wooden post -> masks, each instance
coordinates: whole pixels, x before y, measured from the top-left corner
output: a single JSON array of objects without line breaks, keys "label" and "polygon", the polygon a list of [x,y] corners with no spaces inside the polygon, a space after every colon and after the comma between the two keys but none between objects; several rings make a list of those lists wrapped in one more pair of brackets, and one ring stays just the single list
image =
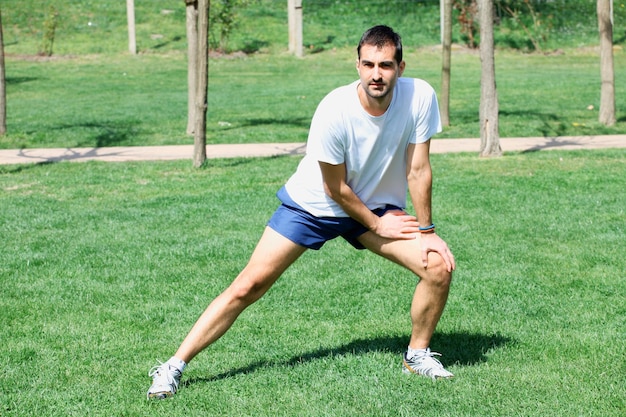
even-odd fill
[{"label": "wooden post", "polygon": [[289,44],[289,52],[299,57],[303,57],[303,21],[302,0],[288,0],[288,12]]},{"label": "wooden post", "polygon": [[196,87],[196,95],[195,99],[196,105],[195,117],[196,121],[194,131],[194,145],[193,166],[197,168],[202,166],[206,160],[206,124],[208,85],[208,33],[210,0],[198,0],[198,47],[197,51],[198,61],[198,75]]},{"label": "wooden post", "polygon": [[187,47],[188,63],[188,116],[186,132],[189,135],[193,135],[196,121],[195,116],[195,105],[196,107],[195,96],[197,87],[196,85],[198,69],[198,31],[197,27],[198,13],[198,4],[197,0],[186,0],[186,26],[188,49]]},{"label": "wooden post", "polygon": [[450,97],[451,69],[451,50],[452,28],[452,0],[442,0],[442,14],[443,18],[442,23],[442,71],[441,94],[440,106],[441,120],[443,126],[446,127],[450,126],[450,113],[449,109]]},{"label": "wooden post", "polygon": [[599,114],[599,122],[605,125],[610,126],[614,125],[616,121],[615,86],[613,47],[613,28],[611,18],[611,2],[608,0],[597,0],[597,10],[600,41],[601,92]]},{"label": "wooden post", "polygon": [[494,13],[494,0],[479,0],[480,26],[480,49],[481,71],[481,92],[479,116],[481,139],[479,155],[482,157],[501,156],[502,152],[499,136],[499,108],[496,84],[495,63],[495,46],[493,29]]},{"label": "wooden post", "polygon": [[4,52],[3,37],[2,22],[1,9],[0,12],[0,135],[6,134],[6,84],[5,61]]},{"label": "wooden post", "polygon": [[127,8],[127,22],[128,26],[129,46],[129,51],[132,55],[136,55],[137,53],[136,41],[135,26],[134,0],[126,0]]},{"label": "wooden post", "polygon": [[295,11],[295,0],[288,0],[287,4],[288,10],[288,47],[289,52],[293,54],[295,53]]}]

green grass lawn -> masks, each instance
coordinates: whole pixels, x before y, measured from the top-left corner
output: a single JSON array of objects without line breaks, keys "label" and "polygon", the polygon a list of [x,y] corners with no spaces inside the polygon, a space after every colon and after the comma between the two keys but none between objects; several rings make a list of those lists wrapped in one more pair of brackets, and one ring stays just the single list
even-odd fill
[{"label": "green grass lawn", "polygon": [[[232,279],[244,265],[277,201],[274,194],[296,167],[299,157],[210,160],[203,169],[192,169],[189,161],[142,163],[65,163],[0,166],[0,365],[0,416],[17,416],[391,416],[622,416],[626,407],[626,313],[625,206],[626,150],[510,153],[499,159],[481,159],[469,154],[434,155],[434,220],[456,255],[458,267],[448,305],[431,345],[456,378],[435,383],[401,374],[399,357],[407,345],[410,322],[408,310],[415,279],[397,266],[336,240],[318,252],[307,252],[261,300],[244,313],[229,333],[190,364],[177,398],[161,402],[145,401],[150,366],[169,358],[202,310]],[[186,64],[182,4],[181,0],[136,0],[140,55],[127,56],[124,2],[83,0],[54,2],[61,17],[52,59],[35,58],[49,1],[3,2],[2,14],[7,60],[8,135],[0,137],[0,148],[13,148],[183,144],[193,142],[186,134]],[[382,3],[358,3],[359,19],[347,2],[315,0],[305,29],[306,57],[299,59],[286,55],[285,7],[263,0],[243,14],[248,23],[233,35],[232,47],[258,46],[258,54],[210,59],[208,143],[303,142],[316,105],[330,89],[356,79],[353,39],[378,13]],[[501,137],[616,134],[626,132],[626,95],[620,93],[626,73],[626,54],[617,47],[615,57],[618,123],[610,129],[597,124],[600,84],[594,25],[583,24],[547,41],[545,54],[524,54],[501,49],[496,56]],[[407,76],[425,78],[439,91],[441,56],[431,45],[437,42],[435,1],[418,2],[419,11],[384,15],[405,35]],[[453,54],[451,123],[437,139],[478,136],[480,62],[476,53],[464,51]],[[616,44],[625,43],[620,22],[626,8],[616,5]]]},{"label": "green grass lawn", "polygon": [[229,333],[190,364],[180,393],[173,400],[149,403],[145,400],[150,366],[169,358],[201,311],[241,269],[277,202],[273,195],[295,168],[299,157],[215,160],[199,171],[185,161],[145,163],[70,163],[0,166],[0,284],[4,292],[0,302],[0,364],[0,414],[8,416],[215,415],[242,416],[621,416],[626,408],[624,389],[626,382],[626,290],[624,249],[626,150],[510,153],[499,159],[480,159],[468,154],[434,155],[434,220],[456,255],[458,267],[448,305],[431,345],[456,377],[436,383],[400,373],[400,355],[406,346],[410,324],[408,310],[415,279],[398,267],[368,253],[356,251],[342,241],[329,242],[320,252],[307,252],[260,301],[245,312]]},{"label": "green grass lawn", "polygon": [[[181,0],[135,0],[139,56],[128,56],[125,2],[108,0],[54,1],[58,15],[54,54],[49,60],[36,57],[51,2],[36,0],[28,2],[12,1],[2,5],[6,60],[8,134],[0,138],[0,149],[44,147],[78,147],[162,145],[192,143],[186,134],[187,106],[185,11]],[[306,140],[308,126],[318,101],[333,88],[356,79],[355,48],[362,31],[376,23],[392,24],[403,36],[407,63],[406,76],[424,78],[440,91],[441,53],[434,47],[439,41],[439,0],[393,2],[362,0],[345,1],[317,0],[305,3],[304,43],[307,52],[303,60],[287,55],[286,1],[260,0],[237,12],[239,23],[231,34],[230,48],[256,52],[211,58],[207,143],[301,142]],[[622,90],[626,76],[623,27],[626,9],[621,3],[615,7],[615,68],[617,124],[609,128],[597,123],[600,95],[600,77],[597,26],[593,1],[560,1],[544,3],[540,20],[546,27],[544,53],[527,54],[510,50],[510,43],[522,42],[526,32],[505,19],[497,28],[498,50],[496,66],[500,111],[500,133],[502,137],[617,134],[626,132],[626,96]],[[439,138],[479,137],[478,110],[480,95],[480,63],[477,51],[455,51],[452,60],[451,124]],[[458,25],[455,20],[454,42],[462,43]],[[556,6],[560,13],[547,13]]]},{"label": "green grass lawn", "polygon": [[[187,116],[186,59],[182,53],[172,52],[167,54],[95,56],[65,58],[44,62],[10,58],[7,64],[8,135],[0,137],[0,148],[133,146],[192,143],[192,138],[185,134]],[[305,142],[310,120],[318,103],[331,89],[356,79],[355,52],[351,48],[326,52],[299,59],[284,55],[261,54],[237,59],[219,58],[211,60],[207,143]],[[600,93],[599,60],[595,54],[572,50],[562,55],[524,55],[512,52],[500,52],[496,58],[500,109],[500,133],[502,137],[616,134],[626,132],[626,95],[618,93],[616,99],[618,123],[610,128],[597,123]],[[451,108],[451,126],[445,129],[439,138],[478,137],[478,106],[480,98],[480,59],[475,53],[457,52],[453,57]],[[430,49],[408,50],[406,76],[424,78],[439,91],[441,64],[441,54]],[[626,53],[616,53],[616,80],[626,79]]]},{"label": "green grass lawn", "polygon": [[[128,50],[126,9],[125,2],[117,0],[32,0],[26,1],[6,0],[1,4],[5,46],[8,53],[33,55],[41,51],[45,25],[56,12],[56,25],[53,53],[58,55],[97,54],[116,54]],[[391,25],[402,34],[406,46],[419,47],[438,44],[440,40],[440,0],[306,0],[303,4],[303,44],[308,54],[356,45],[364,29],[377,24]],[[499,1],[495,5],[497,18],[494,33],[496,44],[499,48],[511,48],[524,51],[531,49],[533,41],[538,43],[542,51],[552,51],[564,48],[598,45],[598,38],[595,0],[533,0],[529,2]],[[286,51],[288,45],[287,2],[280,0],[245,0],[248,6],[242,8],[240,0],[228,0],[237,5],[233,14],[235,25],[228,33],[227,51],[268,52]],[[185,5],[179,0],[134,0],[137,44],[140,53],[159,53],[185,50]],[[613,11],[614,21],[614,43],[622,46],[626,43],[625,28],[626,6],[621,2],[615,2]],[[459,18],[460,11],[454,8],[452,42],[465,45],[468,37],[462,33]],[[221,26],[218,20],[213,19],[209,29],[210,45],[218,46]],[[211,5],[212,16],[218,14],[219,5],[227,0],[214,0]],[[510,6],[518,14],[515,19],[503,6]]]}]

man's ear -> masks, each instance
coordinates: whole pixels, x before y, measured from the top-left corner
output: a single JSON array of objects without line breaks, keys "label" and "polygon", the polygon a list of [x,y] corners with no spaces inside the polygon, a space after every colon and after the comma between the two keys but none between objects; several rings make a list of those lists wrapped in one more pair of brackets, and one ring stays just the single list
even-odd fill
[{"label": "man's ear", "polygon": [[405,61],[401,61],[399,65],[399,77],[401,77],[405,69],[406,64]]}]

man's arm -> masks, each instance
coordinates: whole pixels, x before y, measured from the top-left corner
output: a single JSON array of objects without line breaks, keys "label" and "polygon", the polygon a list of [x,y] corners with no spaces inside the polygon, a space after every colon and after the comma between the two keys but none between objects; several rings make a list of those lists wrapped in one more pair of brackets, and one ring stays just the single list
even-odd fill
[{"label": "man's arm", "polygon": [[407,151],[407,177],[411,199],[420,226],[425,227],[432,224],[431,204],[432,188],[432,172],[429,157],[430,140],[419,144],[409,144]]},{"label": "man's arm", "polygon": [[331,198],[351,217],[366,227],[371,231],[380,236],[392,239],[414,239],[418,231],[418,225],[415,217],[407,214],[401,211],[391,211],[380,217],[371,212],[346,182],[346,168],[345,164],[334,165],[322,162],[319,162],[321,170],[326,194]]},{"label": "man's arm", "polygon": [[[417,219],[421,227],[425,228],[433,224],[432,219],[431,205],[432,199],[432,173],[429,156],[430,140],[419,144],[410,144],[407,149],[407,176],[410,196],[416,213]],[[436,252],[440,254],[448,267],[448,271],[455,269],[455,263],[454,258],[446,243],[435,233],[433,228],[433,232],[421,233],[422,260],[425,268],[428,263],[428,252]]]}]

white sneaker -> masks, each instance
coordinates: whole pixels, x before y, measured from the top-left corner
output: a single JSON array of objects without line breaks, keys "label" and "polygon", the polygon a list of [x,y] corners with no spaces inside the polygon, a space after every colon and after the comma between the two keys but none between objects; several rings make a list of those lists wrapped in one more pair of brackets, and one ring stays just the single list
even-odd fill
[{"label": "white sneaker", "polygon": [[441,354],[436,352],[431,352],[428,347],[423,354],[418,354],[411,357],[407,357],[408,352],[405,352],[403,356],[403,372],[408,373],[417,374],[429,377],[434,381],[438,378],[450,378],[454,376],[453,374],[445,369],[439,360],[433,356],[441,356]]},{"label": "white sneaker", "polygon": [[178,388],[182,374],[179,370],[166,363],[158,363],[160,364],[155,366],[149,371],[149,376],[153,378],[153,382],[147,393],[147,399],[165,399],[173,396],[176,392]]}]

